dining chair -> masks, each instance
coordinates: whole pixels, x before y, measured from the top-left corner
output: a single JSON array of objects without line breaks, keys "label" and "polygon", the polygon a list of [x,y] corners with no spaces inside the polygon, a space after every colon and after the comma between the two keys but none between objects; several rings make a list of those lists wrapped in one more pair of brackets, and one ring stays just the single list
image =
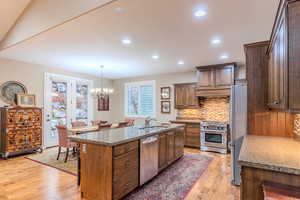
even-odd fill
[{"label": "dining chair", "polygon": [[77,146],[77,143],[71,141],[67,138],[68,136],[68,132],[66,126],[56,126],[58,133],[59,142],[59,146],[57,159],[58,161],[60,156],[61,150],[61,148],[66,148],[66,155],[65,160],[64,162],[66,163],[68,159],[69,151],[70,148],[73,148],[74,151]]},{"label": "dining chair", "polygon": [[118,124],[118,128],[120,128],[127,127],[129,123],[130,122],[121,122],[119,123]]},{"label": "dining chair", "polygon": [[127,122],[127,126],[134,126],[135,120],[131,118],[125,118],[125,122]]},{"label": "dining chair", "polygon": [[107,124],[101,125],[100,123],[99,128],[100,132],[102,130],[106,130],[111,128],[112,124]]},{"label": "dining chair", "polygon": [[105,124],[109,121],[96,120],[92,120],[92,122],[91,120],[92,126],[97,126],[98,125]]},{"label": "dining chair", "polygon": [[73,129],[74,128],[78,128],[87,126],[88,125],[84,122],[76,121],[77,122],[72,122],[71,124]]}]

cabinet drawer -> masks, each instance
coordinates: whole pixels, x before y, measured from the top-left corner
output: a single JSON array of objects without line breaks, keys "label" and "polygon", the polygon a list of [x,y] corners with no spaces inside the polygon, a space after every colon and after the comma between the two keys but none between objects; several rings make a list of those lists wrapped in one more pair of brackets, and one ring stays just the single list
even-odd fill
[{"label": "cabinet drawer", "polygon": [[135,142],[132,142],[124,144],[114,147],[113,153],[114,157],[116,157],[129,152],[138,148],[138,141],[133,141]]},{"label": "cabinet drawer", "polygon": [[139,154],[138,149],[136,149],[128,153],[122,155],[116,158],[114,158],[114,173],[113,171],[114,180],[116,180],[120,178],[125,174],[127,174],[131,171],[138,171],[139,161]]},{"label": "cabinet drawer", "polygon": [[132,169],[128,171],[122,176],[117,177],[113,182],[113,198],[114,200],[118,200],[125,196],[137,187],[138,187],[139,183],[139,180],[138,169],[134,170]]}]

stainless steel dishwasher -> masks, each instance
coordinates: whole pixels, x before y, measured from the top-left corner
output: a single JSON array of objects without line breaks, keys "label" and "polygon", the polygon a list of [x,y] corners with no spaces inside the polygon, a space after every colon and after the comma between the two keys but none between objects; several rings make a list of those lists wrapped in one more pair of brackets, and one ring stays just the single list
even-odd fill
[{"label": "stainless steel dishwasher", "polygon": [[140,140],[140,185],[142,185],[151,179],[158,174],[158,150],[159,146],[158,141],[158,136],[151,136]]}]

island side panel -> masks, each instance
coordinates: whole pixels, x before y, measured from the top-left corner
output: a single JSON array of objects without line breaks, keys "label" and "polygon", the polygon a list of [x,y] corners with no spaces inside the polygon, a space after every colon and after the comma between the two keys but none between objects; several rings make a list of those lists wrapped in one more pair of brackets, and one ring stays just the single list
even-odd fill
[{"label": "island side panel", "polygon": [[112,173],[113,169],[112,162],[112,147],[100,145],[92,144],[81,143],[81,150],[80,154],[81,164],[81,192],[82,196],[88,200],[112,200]]},{"label": "island side panel", "polygon": [[286,185],[294,187],[300,187],[300,175],[289,174],[267,170],[255,168],[250,167],[242,166],[242,171],[241,176],[242,174],[241,194],[240,199],[243,200],[264,200],[263,185],[265,182],[269,182],[273,183]]}]

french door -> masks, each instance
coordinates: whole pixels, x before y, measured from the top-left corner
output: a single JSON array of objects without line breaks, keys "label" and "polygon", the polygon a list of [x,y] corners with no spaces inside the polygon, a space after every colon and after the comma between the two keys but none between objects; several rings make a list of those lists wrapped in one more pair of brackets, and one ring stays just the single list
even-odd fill
[{"label": "french door", "polygon": [[93,86],[93,82],[89,80],[80,79],[56,74],[45,73],[44,106],[44,147],[50,147],[58,145],[58,135],[56,127],[58,125],[66,126],[69,128],[71,127],[71,123],[75,121],[81,121],[89,124],[93,117],[93,107],[92,99],[89,92]]}]

